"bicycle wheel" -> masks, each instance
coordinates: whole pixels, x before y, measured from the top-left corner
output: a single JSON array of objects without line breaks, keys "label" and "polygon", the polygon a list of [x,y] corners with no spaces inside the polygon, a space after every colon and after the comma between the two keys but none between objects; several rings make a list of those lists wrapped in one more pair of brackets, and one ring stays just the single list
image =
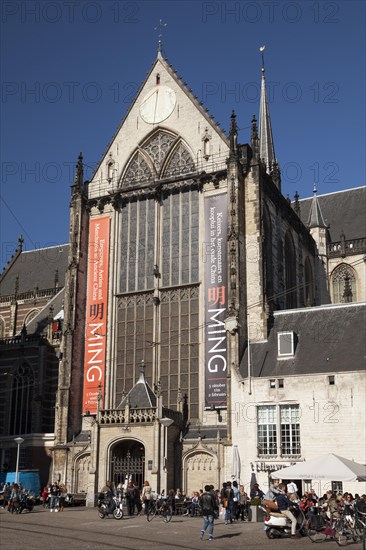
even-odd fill
[{"label": "bicycle wheel", "polygon": [[344,519],[340,519],[336,524],[334,530],[335,528],[335,535],[334,537],[336,541],[339,546],[344,546],[346,545],[349,538],[349,529],[348,525],[345,521]]},{"label": "bicycle wheel", "polygon": [[358,518],[355,520],[355,524],[353,529],[356,536],[359,540],[362,540],[362,538],[365,526],[363,522]]},{"label": "bicycle wheel", "polygon": [[149,510],[147,514],[147,521],[151,522],[154,517],[155,517],[157,509],[156,508],[156,504],[151,502]]},{"label": "bicycle wheel", "polygon": [[173,512],[172,510],[172,506],[168,505],[169,506],[166,506],[164,513],[163,511],[163,516],[164,522],[168,523],[169,522],[171,521]]},{"label": "bicycle wheel", "polygon": [[305,530],[307,535],[313,543],[320,543],[324,541],[327,537],[325,533],[323,528],[319,529],[315,529],[312,525],[312,522],[310,517],[306,522],[305,526]]}]

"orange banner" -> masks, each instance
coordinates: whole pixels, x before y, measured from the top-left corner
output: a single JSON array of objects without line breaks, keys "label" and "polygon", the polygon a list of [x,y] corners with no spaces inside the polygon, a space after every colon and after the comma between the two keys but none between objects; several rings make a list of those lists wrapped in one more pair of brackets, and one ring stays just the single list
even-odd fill
[{"label": "orange banner", "polygon": [[86,325],[84,367],[83,406],[83,413],[95,414],[97,410],[97,404],[98,392],[101,391],[102,403],[103,407],[105,380],[106,338],[108,291],[109,251],[110,217],[105,217],[91,218],[89,228],[88,267],[86,317]]}]

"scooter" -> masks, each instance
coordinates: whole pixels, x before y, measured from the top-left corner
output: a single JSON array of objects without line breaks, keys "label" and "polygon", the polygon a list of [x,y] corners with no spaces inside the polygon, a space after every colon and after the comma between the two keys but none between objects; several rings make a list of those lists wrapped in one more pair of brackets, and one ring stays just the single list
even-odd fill
[{"label": "scooter", "polygon": [[[291,537],[291,521],[284,515],[279,512],[271,511],[269,515],[265,509],[266,508],[262,508],[266,513],[264,524],[264,529],[268,538],[271,539],[286,537]],[[306,519],[303,513],[299,508],[294,506],[291,511],[297,520],[296,533],[305,536],[306,534],[304,527]]]},{"label": "scooter", "polygon": [[29,495],[22,495],[19,502],[18,507],[18,512],[19,514],[25,511],[31,512],[33,510],[34,506],[34,500],[33,496]]},{"label": "scooter", "polygon": [[105,519],[109,514],[113,514],[113,517],[118,520],[122,519],[124,514],[123,511],[123,502],[117,497],[113,495],[111,504],[108,499],[105,499],[104,495],[99,495],[98,500],[98,514],[101,519]]}]

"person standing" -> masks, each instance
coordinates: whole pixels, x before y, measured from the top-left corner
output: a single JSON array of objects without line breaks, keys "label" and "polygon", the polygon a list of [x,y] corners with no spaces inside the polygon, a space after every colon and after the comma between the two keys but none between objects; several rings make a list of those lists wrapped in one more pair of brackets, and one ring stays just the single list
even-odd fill
[{"label": "person standing", "polygon": [[240,500],[239,488],[236,480],[232,481],[233,499],[232,520],[238,520],[239,518],[239,498]]},{"label": "person standing", "polygon": [[60,483],[59,487],[60,491],[59,502],[59,508],[60,512],[63,512],[64,511],[64,507],[67,495],[67,488],[65,484],[61,483]]},{"label": "person standing", "polygon": [[60,490],[59,485],[55,482],[51,484],[50,491],[50,512],[58,512],[59,508],[59,502]]},{"label": "person standing", "polygon": [[144,503],[144,510],[146,516],[149,512],[151,503],[152,493],[152,489],[150,485],[148,480],[144,480],[144,485],[142,491],[142,500]]},{"label": "person standing", "polygon": [[200,534],[200,540],[203,540],[204,535],[208,527],[209,537],[209,541],[213,541],[214,519],[217,507],[217,503],[215,498],[212,493],[210,485],[206,485],[205,490],[200,499],[200,505],[202,512],[203,522]]},{"label": "person standing", "polygon": [[127,488],[126,495],[127,505],[129,517],[134,515],[135,501],[135,489],[134,485],[132,481],[130,481]]}]

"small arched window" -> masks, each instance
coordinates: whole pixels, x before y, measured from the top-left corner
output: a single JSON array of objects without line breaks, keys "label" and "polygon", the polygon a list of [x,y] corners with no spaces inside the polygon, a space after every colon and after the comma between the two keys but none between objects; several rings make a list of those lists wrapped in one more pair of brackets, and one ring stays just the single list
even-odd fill
[{"label": "small arched window", "polygon": [[346,264],[341,264],[334,269],[332,276],[333,303],[357,302],[357,297],[356,274],[352,267]]}]

